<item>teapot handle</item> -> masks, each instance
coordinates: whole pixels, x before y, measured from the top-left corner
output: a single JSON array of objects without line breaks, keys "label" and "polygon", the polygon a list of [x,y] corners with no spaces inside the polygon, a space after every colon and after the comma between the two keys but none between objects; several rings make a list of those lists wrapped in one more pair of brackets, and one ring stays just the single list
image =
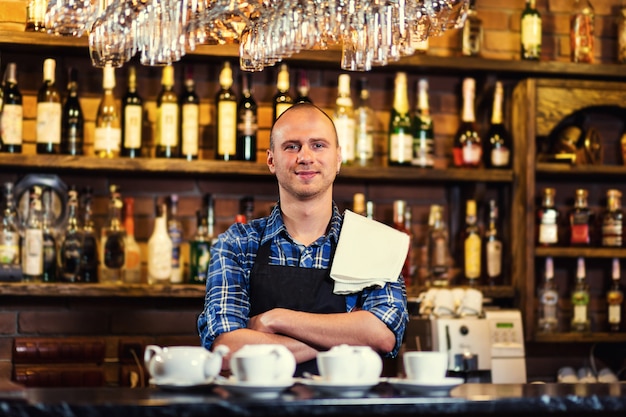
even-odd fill
[{"label": "teapot handle", "polygon": [[230,350],[226,345],[220,345],[215,348],[213,352],[207,351],[204,363],[204,374],[205,378],[214,378],[221,372],[222,366],[223,358],[229,354]]},{"label": "teapot handle", "polygon": [[278,364],[276,368],[276,375],[285,375],[289,374],[289,377],[292,377],[295,371],[296,366],[296,362],[294,357],[290,350],[284,346],[278,346],[272,350],[272,354],[276,355]]},{"label": "teapot handle", "polygon": [[162,354],[162,347],[155,345],[147,345],[144,352],[144,363],[150,375],[154,375],[154,371],[153,358],[158,355]]}]

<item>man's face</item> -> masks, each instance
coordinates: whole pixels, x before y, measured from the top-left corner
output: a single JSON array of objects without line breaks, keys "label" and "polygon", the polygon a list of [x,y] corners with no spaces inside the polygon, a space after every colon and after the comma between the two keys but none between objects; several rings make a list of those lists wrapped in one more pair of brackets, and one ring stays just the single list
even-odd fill
[{"label": "man's face", "polygon": [[331,121],[317,109],[310,107],[292,109],[278,120],[273,129],[273,148],[268,150],[267,161],[270,171],[276,175],[281,190],[300,200],[310,199],[326,192],[332,193],[332,184],[340,167],[342,159],[334,128]]}]

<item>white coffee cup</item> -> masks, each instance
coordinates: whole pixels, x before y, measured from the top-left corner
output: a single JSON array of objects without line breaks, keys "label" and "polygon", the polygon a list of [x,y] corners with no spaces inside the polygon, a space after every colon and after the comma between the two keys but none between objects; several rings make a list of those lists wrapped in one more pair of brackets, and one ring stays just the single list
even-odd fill
[{"label": "white coffee cup", "polygon": [[296,363],[294,356],[289,349],[282,345],[278,344],[259,344],[255,345],[245,345],[231,356],[230,363],[231,371],[238,381],[253,384],[264,384],[281,383],[291,380],[295,371]]},{"label": "white coffee cup", "polygon": [[459,308],[458,315],[461,316],[477,316],[481,314],[482,310],[483,296],[481,291],[472,288],[468,288],[465,292]]},{"label": "white coffee cup", "polygon": [[228,352],[228,348],[224,346],[218,346],[213,353],[202,346],[182,346],[162,347],[155,345],[149,345],[145,347],[144,356],[144,362],[147,369],[152,378],[156,381],[164,383],[181,384],[187,384],[191,385],[204,383],[211,380],[220,373],[222,365],[222,359]]},{"label": "white coffee cup", "polygon": [[461,305],[463,298],[465,294],[465,289],[460,287],[456,287],[452,289],[451,289],[453,297],[455,309],[455,311],[457,311]]},{"label": "white coffee cup", "polygon": [[353,383],[359,381],[377,381],[382,371],[382,359],[374,350],[367,346],[352,346],[343,344],[333,347],[325,352],[319,352],[317,355],[317,361],[318,369],[322,378],[327,381],[335,383]]},{"label": "white coffee cup", "polygon": [[448,356],[446,352],[430,351],[410,351],[403,354],[403,363],[407,379],[418,382],[432,382],[444,380],[446,376],[448,361]]},{"label": "white coffee cup", "polygon": [[455,311],[454,300],[452,291],[448,289],[439,289],[435,297],[435,308],[433,312],[435,316],[439,317],[450,316],[454,315]]}]

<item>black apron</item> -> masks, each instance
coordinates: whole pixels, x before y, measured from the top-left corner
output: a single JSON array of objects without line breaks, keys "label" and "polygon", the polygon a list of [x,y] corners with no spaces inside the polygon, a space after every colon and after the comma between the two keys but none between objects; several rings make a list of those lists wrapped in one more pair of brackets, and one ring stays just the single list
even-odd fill
[{"label": "black apron", "polygon": [[[330,269],[305,268],[296,266],[269,265],[271,241],[268,241],[259,248],[250,276],[250,317],[260,314],[275,308],[284,308],[292,310],[314,313],[341,313],[346,312],[346,303],[345,296],[335,295],[333,292],[334,282],[330,276]],[[318,375],[316,360],[314,359],[297,365],[295,376],[299,377],[305,372]],[[336,245],[333,244],[331,255],[331,265]]]}]

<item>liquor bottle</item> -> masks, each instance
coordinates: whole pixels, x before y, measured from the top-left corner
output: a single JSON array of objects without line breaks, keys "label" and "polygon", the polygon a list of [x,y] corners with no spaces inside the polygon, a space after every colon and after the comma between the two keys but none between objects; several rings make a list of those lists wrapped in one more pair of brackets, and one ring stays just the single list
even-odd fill
[{"label": "liquor bottle", "polygon": [[[407,209],[407,203],[403,200],[395,200],[393,204],[393,227],[397,230],[407,234],[412,238],[411,230],[406,227],[405,216]],[[405,285],[408,289],[412,284],[411,268],[412,246],[412,242],[409,246],[409,250],[402,269],[401,273],[404,279]]]},{"label": "liquor bottle", "polygon": [[39,154],[56,154],[60,153],[61,134],[61,120],[62,108],[61,99],[55,83],[55,77],[56,61],[53,59],[45,59],[43,67],[43,84],[38,92],[37,99],[36,141],[36,152]]},{"label": "liquor bottle", "polygon": [[185,79],[185,91],[180,95],[181,125],[181,156],[188,160],[193,160],[198,159],[199,147],[199,114],[200,101],[198,96],[195,91],[195,83],[193,77],[192,67],[188,67]]},{"label": "liquor bottle", "polygon": [[78,97],[78,72],[76,68],[70,68],[68,71],[68,81],[66,98],[63,106],[62,121],[61,153],[71,155],[83,155],[84,135],[84,118],[81,106]]},{"label": "liquor bottle", "polygon": [[367,79],[363,78],[360,81],[359,104],[354,113],[355,123],[355,158],[359,165],[364,166],[372,163],[374,155],[374,132],[375,114],[369,103],[370,99],[370,95],[367,83]]},{"label": "liquor bottle", "polygon": [[178,217],[178,194],[172,194],[169,198],[169,214],[167,217],[167,231],[172,244],[172,250],[170,255],[171,261],[171,267],[170,282],[174,284],[178,284],[183,282],[183,266],[184,264],[181,249],[184,233],[181,221]]},{"label": "liquor bottle", "polygon": [[622,247],[623,243],[623,212],[621,208],[621,191],[614,189],[607,190],[607,207],[602,217],[602,246],[611,247]]},{"label": "liquor bottle", "polygon": [[464,271],[465,277],[469,282],[470,286],[474,285],[478,285],[481,275],[482,270],[481,259],[481,253],[482,241],[477,221],[476,200],[467,200],[466,205],[466,215],[464,243]]},{"label": "liquor bottle", "polygon": [[21,249],[22,257],[22,269],[24,281],[41,281],[43,274],[43,241],[42,214],[41,187],[37,186],[33,186],[30,190],[29,195],[29,208],[27,220],[25,226]]},{"label": "liquor bottle", "polygon": [[134,232],[135,228],[134,217],[134,198],[127,197],[123,199],[124,207],[124,227],[126,234],[124,248],[124,264],[122,270],[122,281],[125,283],[141,283],[141,251],[139,246],[135,239]]},{"label": "liquor bottle", "polygon": [[57,242],[56,231],[53,225],[52,198],[52,191],[50,187],[44,187],[42,194],[42,202],[43,208],[42,221],[43,243],[43,269],[42,282],[55,282],[57,273]]},{"label": "liquor bottle", "polygon": [[122,118],[121,122],[122,130],[122,146],[121,155],[127,157],[134,158],[142,156],[142,132],[143,110],[143,101],[137,92],[136,68],[133,66],[129,66],[127,91],[122,100]]},{"label": "liquor bottle", "polygon": [[486,138],[486,147],[485,158],[486,166],[493,168],[510,168],[511,162],[512,139],[503,122],[503,89],[502,82],[497,80],[495,88],[490,126]]},{"label": "liquor bottle", "polygon": [[115,70],[112,66],[108,65],[103,68],[103,94],[98,109],[96,119],[94,145],[94,151],[96,155],[102,158],[114,158],[119,156],[121,148],[121,129],[120,112],[112,90],[115,86]]},{"label": "liquor bottle", "polygon": [[288,66],[285,64],[281,64],[280,70],[277,79],[277,92],[273,98],[273,119],[274,121],[287,109],[293,105],[293,99],[289,94],[290,84]]},{"label": "liquor bottle", "polygon": [[309,96],[310,87],[309,80],[307,74],[305,70],[300,70],[298,73],[298,77],[297,92],[298,94],[295,100],[295,103],[313,103]]},{"label": "liquor bottle", "polygon": [[453,153],[454,165],[458,167],[479,167],[482,157],[482,141],[477,129],[475,121],[474,103],[475,91],[475,80],[472,78],[465,78],[463,82],[463,105],[461,119],[461,124],[455,136],[453,148]]},{"label": "liquor bottle", "polygon": [[590,324],[588,308],[590,300],[589,290],[586,281],[586,275],[585,262],[584,258],[580,257],[577,260],[576,284],[571,297],[574,312],[571,324],[571,331],[576,332],[590,332]]},{"label": "liquor bottle", "polygon": [[367,219],[374,220],[375,218],[374,214],[375,212],[375,205],[373,201],[369,200],[367,201],[366,202],[366,213],[365,215]]},{"label": "liquor bottle", "polygon": [[92,205],[93,201],[93,196],[91,187],[86,187],[82,194],[83,216],[83,229],[82,254],[80,272],[80,281],[87,283],[93,283],[98,282],[99,252],[99,244],[93,221]]},{"label": "liquor bottle", "polygon": [[462,38],[462,46],[461,50],[463,56],[478,56],[481,54],[483,38],[483,27],[481,19],[478,16],[475,6],[475,0],[470,0],[465,23],[461,32]]},{"label": "liquor bottle", "polygon": [[557,331],[558,325],[558,304],[559,296],[556,285],[554,281],[554,273],[553,258],[548,256],[545,260],[544,282],[539,290],[538,296],[540,309],[538,323],[538,331],[545,333],[553,333]]},{"label": "liquor bottle", "polygon": [[170,65],[166,65],[162,71],[162,88],[157,98],[157,110],[155,142],[155,156],[159,158],[177,158],[179,155],[179,109],[178,100],[174,89],[174,68]]},{"label": "liquor bottle", "polygon": [[593,215],[587,204],[588,191],[584,189],[577,189],[574,207],[569,214],[570,232],[570,244],[573,246],[589,246],[591,242]]},{"label": "liquor bottle", "polygon": [[489,200],[489,225],[487,230],[485,233],[485,259],[486,275],[489,285],[497,285],[502,284],[503,243],[498,231],[498,209],[495,200]]},{"label": "liquor bottle", "polygon": [[366,216],[366,204],[365,195],[362,193],[354,193],[353,198],[352,211],[357,214],[364,216]]},{"label": "liquor bottle", "polygon": [[27,17],[25,31],[30,32],[46,32],[45,22],[45,18],[47,7],[48,2],[45,0],[29,0],[27,6],[26,11]]},{"label": "liquor bottle", "polygon": [[216,100],[217,117],[216,122],[216,136],[217,140],[216,153],[216,159],[221,160],[235,160],[237,157],[237,99],[232,89],[233,77],[230,62],[226,61],[219,75],[219,81],[221,88],[217,95]]},{"label": "liquor bottle", "polygon": [[395,79],[394,101],[390,120],[388,144],[388,165],[410,165],[413,158],[413,138],[407,90],[407,82],[406,73],[402,72],[397,72]]},{"label": "liquor bottle", "polygon": [[526,0],[526,5],[521,15],[521,22],[520,26],[521,32],[521,60],[539,60],[541,55],[542,37],[542,23],[541,16],[536,7],[536,0]]},{"label": "liquor bottle", "polygon": [[0,265],[4,268],[8,269],[19,268],[21,262],[20,255],[20,234],[19,221],[14,198],[13,183],[6,181],[3,185],[4,207],[2,214],[2,220],[0,224]]},{"label": "liquor bottle", "polygon": [[81,282],[81,266],[83,234],[78,219],[78,192],[73,186],[68,192],[67,199],[68,221],[62,240],[60,247],[59,262],[59,273],[58,277],[61,282]]},{"label": "liquor bottle", "polygon": [[432,168],[434,165],[434,128],[432,119],[429,108],[428,87],[428,79],[423,78],[418,81],[417,102],[416,109],[413,116],[414,157],[411,164],[426,168]]},{"label": "liquor bottle", "polygon": [[122,215],[123,203],[118,185],[113,184],[109,186],[110,196],[108,214],[108,219],[106,224],[101,231],[102,259],[102,265],[100,271],[100,283],[117,283],[121,281],[122,277],[122,268],[125,262],[125,238],[126,234],[122,222]]},{"label": "liquor bottle", "polygon": [[157,216],[155,219],[154,230],[148,242],[148,283],[152,285],[157,284],[169,284],[171,277],[172,261],[171,263],[173,245],[167,230],[167,213],[165,205],[160,204],[156,206],[157,212]]},{"label": "liquor bottle", "polygon": [[429,226],[427,241],[428,280],[431,286],[438,287],[447,287],[449,283],[449,234],[448,229],[443,217],[443,207],[439,205],[430,205]]},{"label": "liquor bottle", "polygon": [[237,137],[237,142],[236,147],[238,154],[237,159],[245,161],[256,162],[257,158],[257,132],[258,128],[257,119],[257,105],[251,93],[252,76],[249,72],[242,76],[242,95],[238,104]]},{"label": "liquor bottle", "polygon": [[606,296],[608,308],[608,316],[609,330],[612,332],[619,332],[621,325],[621,308],[624,301],[624,295],[620,285],[621,274],[619,258],[613,258],[612,263],[612,277],[610,289],[608,291]]},{"label": "liquor bottle", "polygon": [[333,115],[333,120],[337,133],[339,145],[341,149],[342,159],[342,164],[350,164],[354,162],[355,156],[355,123],[353,105],[350,89],[350,76],[347,74],[340,74],[338,78],[338,95],[335,104],[335,109]]},{"label": "liquor bottle", "polygon": [[575,0],[574,12],[571,17],[570,24],[570,45],[571,61],[578,63],[592,63],[594,59],[594,21],[595,17],[593,7],[588,0]]},{"label": "liquor bottle", "polygon": [[190,244],[190,282],[193,284],[205,284],[208,271],[208,266],[210,259],[210,253],[211,241],[208,232],[208,220],[201,210],[196,211],[197,225],[197,230]]},{"label": "liquor bottle", "polygon": [[22,153],[23,129],[23,116],[22,95],[18,87],[16,72],[16,63],[9,62],[5,71],[4,86],[2,90],[2,99],[0,105],[0,109],[2,113],[0,128],[0,136],[1,140],[0,147],[0,152],[17,153]]},{"label": "liquor bottle", "polygon": [[542,205],[537,211],[537,223],[538,227],[537,234],[537,244],[541,246],[556,246],[559,242],[559,212],[555,207],[555,188],[545,188],[543,192]]}]

